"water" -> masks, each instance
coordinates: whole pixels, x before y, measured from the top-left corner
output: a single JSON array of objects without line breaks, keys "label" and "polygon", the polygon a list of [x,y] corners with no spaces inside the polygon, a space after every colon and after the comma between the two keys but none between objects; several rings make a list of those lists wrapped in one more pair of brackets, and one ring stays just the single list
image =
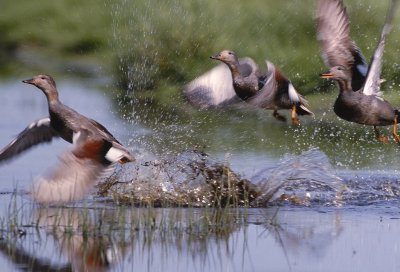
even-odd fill
[{"label": "water", "polygon": [[[107,199],[89,196],[87,200],[67,207],[42,208],[34,204],[24,195],[6,193],[28,187],[35,177],[46,171],[69,144],[59,141],[34,148],[1,168],[0,223],[1,227],[0,262],[5,271],[22,270],[28,267],[35,271],[55,270],[72,271],[265,271],[396,271],[400,268],[397,232],[400,226],[399,194],[398,147],[392,143],[386,146],[375,142],[372,133],[365,133],[368,128],[322,119],[306,120],[301,128],[295,128],[275,121],[265,113],[242,110],[199,112],[190,110],[190,121],[180,111],[163,108],[158,112],[151,102],[147,106],[134,105],[134,117],[125,121],[116,117],[117,110],[96,86],[85,83],[59,80],[58,85],[62,102],[102,123],[123,143],[127,143],[139,160],[136,164],[124,166],[122,176],[128,180],[136,178],[133,168],[146,169],[143,163],[173,156],[196,143],[207,143],[206,151],[211,161],[226,162],[234,171],[256,183],[266,182],[279,185],[269,208],[235,209],[191,208],[137,208],[116,205]],[[2,116],[0,145],[3,146],[33,120],[47,115],[45,96],[38,90],[15,80],[1,83],[2,106],[0,112]],[[291,201],[280,197],[285,194],[305,201]]]},{"label": "water", "polygon": [[[328,209],[280,208],[276,214],[276,209],[252,209],[245,212],[232,211],[224,213],[229,219],[222,225],[212,219],[218,218],[212,211],[184,209],[126,209],[119,207],[109,207],[89,210],[89,215],[81,213],[79,209],[59,209],[33,210],[32,217],[38,218],[39,228],[23,225],[24,234],[20,236],[10,233],[0,243],[3,267],[13,270],[17,268],[36,267],[32,270],[43,271],[44,267],[51,271],[62,268],[66,271],[130,271],[134,270],[147,271],[295,271],[398,271],[399,243],[395,238],[400,225],[398,208],[378,207],[363,209]],[[124,222],[112,222],[120,217],[120,213],[125,213]],[[109,221],[99,224],[99,217]],[[114,231],[106,229],[113,226]],[[245,217],[246,222],[240,221]],[[86,225],[82,226],[84,220]]]}]

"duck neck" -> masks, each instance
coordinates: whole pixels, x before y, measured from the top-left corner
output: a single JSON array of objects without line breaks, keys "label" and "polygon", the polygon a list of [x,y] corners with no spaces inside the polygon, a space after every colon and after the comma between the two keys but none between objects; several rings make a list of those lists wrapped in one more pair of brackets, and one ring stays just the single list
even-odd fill
[{"label": "duck neck", "polygon": [[242,77],[241,72],[240,74],[239,64],[238,60],[233,61],[235,62],[231,62],[227,63],[228,66],[231,71],[233,80],[237,79]]},{"label": "duck neck", "polygon": [[351,82],[348,80],[342,79],[338,79],[337,81],[341,92],[346,91],[352,91],[352,89]]},{"label": "duck neck", "polygon": [[58,93],[56,89],[46,89],[42,90],[46,96],[49,104],[53,104],[61,102],[59,100],[59,98]]}]

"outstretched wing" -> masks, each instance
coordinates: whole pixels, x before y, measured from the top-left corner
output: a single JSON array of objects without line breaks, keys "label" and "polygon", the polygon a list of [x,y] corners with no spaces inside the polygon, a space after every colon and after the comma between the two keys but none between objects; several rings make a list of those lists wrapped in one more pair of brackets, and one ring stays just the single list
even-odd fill
[{"label": "outstretched wing", "polygon": [[381,34],[380,39],[372,57],[368,71],[367,78],[363,87],[362,92],[366,95],[374,95],[382,99],[383,99],[383,94],[380,89],[381,80],[380,76],[381,74],[382,60],[386,37],[389,33],[392,27],[392,23],[394,15],[396,1],[392,0],[388,8],[388,12],[386,18]]},{"label": "outstretched wing", "polygon": [[354,64],[354,59],[351,50],[353,44],[350,37],[350,25],[348,15],[345,7],[342,1],[336,0],[320,0],[318,3],[316,18],[317,24],[317,37],[320,42],[321,46],[322,55],[325,65],[329,67],[329,68],[340,65],[350,67]]},{"label": "outstretched wing", "polygon": [[232,76],[228,67],[224,64],[220,64],[210,70],[189,83],[184,89],[184,95],[192,105],[202,108],[206,108],[223,104],[229,101],[236,96],[232,83]]},{"label": "outstretched wing", "polygon": [[350,21],[345,7],[342,0],[319,0],[316,14],[317,30],[317,38],[320,42],[322,57],[326,66],[330,68],[337,66],[343,66],[352,71],[352,88],[354,91],[358,91],[364,83],[368,67],[360,49],[357,46],[351,39],[350,34]]},{"label": "outstretched wing", "polygon": [[58,137],[57,132],[51,127],[50,122],[50,118],[46,117],[38,120],[32,123],[19,134],[13,141],[3,148],[0,152],[0,163],[4,162],[15,157],[21,153],[36,145],[41,143],[50,142],[54,137]]},{"label": "outstretched wing", "polygon": [[74,145],[73,149],[66,152],[60,157],[58,165],[45,176],[38,179],[33,185],[30,191],[34,200],[40,203],[64,203],[78,200],[84,197],[93,187],[101,177],[110,171],[111,167],[103,162],[104,145],[107,143],[104,139],[90,135],[84,131],[80,131],[74,135]]},{"label": "outstretched wing", "polygon": [[246,101],[251,105],[263,108],[270,109],[274,109],[279,108],[281,103],[288,105],[295,105],[298,109],[298,113],[302,115],[314,115],[307,107],[307,102],[296,90],[290,80],[286,78],[284,74],[278,70],[272,62],[266,61],[267,66],[268,70],[266,76],[265,83],[261,90],[255,95]]},{"label": "outstretched wing", "polygon": [[275,104],[275,99],[278,89],[278,83],[276,79],[276,73],[277,71],[274,64],[268,61],[266,61],[267,69],[268,69],[266,75],[265,74],[264,84],[261,90],[255,95],[247,100],[248,103],[254,106],[268,109],[269,108],[273,108]]},{"label": "outstretched wing", "polygon": [[94,125],[104,137],[104,138],[109,140],[112,141],[117,142],[119,145],[120,143],[108,130],[108,129],[103,126],[103,125],[96,121],[88,118],[89,122]]},{"label": "outstretched wing", "polygon": [[261,75],[258,65],[255,63],[253,59],[248,57],[244,57],[239,59],[239,66],[240,72],[243,77],[247,77],[252,74],[259,78]]},{"label": "outstretched wing", "polygon": [[[242,101],[236,94],[233,87],[232,75],[226,64],[220,64],[202,75],[198,77],[185,86],[184,90],[184,94],[188,101],[195,106],[202,108],[232,104],[237,103]],[[246,77],[253,73],[259,77],[259,72],[257,64],[250,58],[241,58],[239,61],[240,69],[242,76]]]}]

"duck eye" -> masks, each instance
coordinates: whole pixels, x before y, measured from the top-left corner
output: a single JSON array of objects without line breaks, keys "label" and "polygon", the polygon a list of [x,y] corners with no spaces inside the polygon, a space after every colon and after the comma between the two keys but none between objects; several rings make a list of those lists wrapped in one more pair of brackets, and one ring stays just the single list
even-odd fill
[{"label": "duck eye", "polygon": [[232,52],[228,52],[229,55],[232,55]]}]

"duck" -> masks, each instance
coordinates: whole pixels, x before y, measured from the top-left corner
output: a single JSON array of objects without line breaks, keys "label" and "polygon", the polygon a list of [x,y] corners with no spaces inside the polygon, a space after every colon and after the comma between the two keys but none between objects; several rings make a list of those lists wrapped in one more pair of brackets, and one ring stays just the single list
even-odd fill
[{"label": "duck", "polygon": [[[135,161],[134,156],[102,125],[96,121],[85,116],[60,102],[58,91],[54,79],[48,75],[37,75],[30,79],[21,81],[36,87],[42,91],[46,97],[48,104],[49,116],[36,120],[28,126],[13,140],[0,151],[0,164],[7,162],[33,147],[39,144],[51,142],[55,138],[61,138],[68,142],[73,144],[73,149],[67,151],[61,156],[59,165],[46,178],[41,178],[31,191],[33,198],[39,202],[45,203],[68,202],[77,200],[84,196],[102,175],[115,163],[123,164]],[[59,192],[53,194],[44,192],[55,192]]]},{"label": "duck", "polygon": [[350,36],[350,20],[345,6],[342,0],[319,0],[318,2],[316,14],[317,34],[317,38],[320,43],[320,49],[323,62],[329,68],[337,66],[344,66],[348,70],[351,77],[351,87],[353,91],[357,91],[361,89],[366,79],[368,70],[368,64],[361,50]]},{"label": "duck", "polygon": [[307,107],[308,102],[298,93],[289,79],[270,61],[266,60],[267,72],[264,76],[261,74],[257,65],[255,65],[249,74],[245,76],[240,72],[238,58],[235,52],[231,50],[224,50],[217,54],[210,57],[212,59],[219,60],[227,65],[232,75],[233,88],[237,96],[242,100],[253,106],[273,110],[273,115],[277,120],[286,121],[286,118],[277,111],[280,109],[291,109],[292,122],[295,126],[300,124],[298,115],[315,115]]},{"label": "duck", "polygon": [[[330,68],[327,72],[321,74],[320,78],[333,79],[338,83],[339,89],[339,94],[334,104],[334,111],[338,117],[347,121],[365,125],[373,126],[376,138],[381,142],[388,144],[388,138],[380,133],[377,127],[393,125],[392,135],[397,143],[400,144],[400,139],[397,133],[397,124],[400,119],[399,111],[383,98],[383,93],[380,88],[382,81],[380,78],[385,40],[391,29],[395,8],[395,0],[391,0],[386,18],[378,43],[374,51],[366,77],[362,86],[359,90],[355,91],[352,82],[354,75],[354,70],[352,66],[349,66],[347,62],[343,61],[343,65],[339,64]],[[337,0],[325,1],[327,0],[321,0],[323,6],[325,6],[326,11],[330,11],[334,14],[343,14],[343,12],[337,13],[332,11],[333,7],[344,7],[342,2],[339,6]]]},{"label": "duck", "polygon": [[250,58],[245,58],[239,59],[234,51],[226,49],[210,57],[215,60],[221,61],[223,66],[218,66],[204,75],[192,82],[185,92],[190,94],[193,100],[202,101],[203,104],[207,104],[207,100],[213,99],[221,104],[226,104],[239,101],[243,101],[255,107],[273,110],[273,116],[280,121],[286,121],[286,117],[280,114],[277,110],[284,109],[290,109],[292,121],[293,125],[299,125],[300,121],[297,115],[309,115],[314,116],[313,112],[307,108],[308,102],[298,93],[289,79],[270,61],[266,60],[267,70],[266,74],[261,73],[257,64]]},{"label": "duck", "polygon": [[[243,101],[237,96],[233,87],[231,71],[223,62],[208,71],[197,77],[184,86],[183,91],[184,96],[189,103],[197,108],[206,109],[216,107],[222,107],[239,103]],[[246,77],[258,69],[257,65],[250,57],[238,58],[240,73],[245,77]]]}]

